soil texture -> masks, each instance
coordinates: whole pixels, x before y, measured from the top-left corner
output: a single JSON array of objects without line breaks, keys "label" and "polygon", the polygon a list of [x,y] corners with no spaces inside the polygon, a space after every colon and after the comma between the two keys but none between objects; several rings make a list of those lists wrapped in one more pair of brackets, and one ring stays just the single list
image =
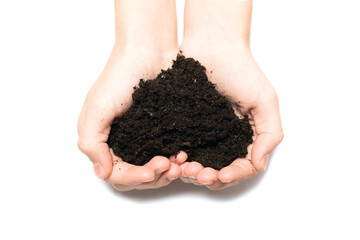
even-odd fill
[{"label": "soil texture", "polygon": [[237,158],[244,158],[247,154],[247,148],[253,141],[253,132],[247,114],[240,118],[236,115],[232,106],[228,99],[217,91],[214,84],[209,81],[205,72],[205,68],[198,61],[178,55],[171,68],[164,70],[154,79],[145,81],[141,79],[132,96],[133,104],[125,114],[113,122],[107,143],[113,150],[114,154],[120,157],[125,161],[135,165],[143,165],[158,155],[168,157],[177,153],[182,150],[188,154],[188,161],[197,161],[205,167],[211,167],[218,170],[230,164]]}]

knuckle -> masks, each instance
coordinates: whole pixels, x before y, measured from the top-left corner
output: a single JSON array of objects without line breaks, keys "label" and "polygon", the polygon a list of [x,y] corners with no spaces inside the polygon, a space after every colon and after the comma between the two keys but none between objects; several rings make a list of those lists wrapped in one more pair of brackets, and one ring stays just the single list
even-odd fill
[{"label": "knuckle", "polygon": [[81,138],[80,137],[77,143],[79,150],[80,150],[84,153],[86,154],[86,153],[90,152],[90,150],[91,148],[89,143],[85,140]]},{"label": "knuckle", "polygon": [[256,174],[257,171],[256,170],[254,166],[249,162],[246,165],[244,174],[243,179],[243,180]]},{"label": "knuckle", "polygon": [[262,102],[267,103],[278,103],[278,96],[275,90],[273,88],[269,90],[262,94],[262,98],[261,96]]},{"label": "knuckle", "polygon": [[279,139],[280,139],[280,143],[284,138],[284,133],[282,129],[281,128]]},{"label": "knuckle", "polygon": [[281,129],[277,132],[276,136],[276,140],[278,144],[279,143],[283,140],[284,136],[283,130]]},{"label": "knuckle", "polygon": [[268,101],[275,102],[277,103],[279,99],[278,100],[278,96],[276,92],[275,93],[275,89],[274,91],[271,91],[268,96]]}]

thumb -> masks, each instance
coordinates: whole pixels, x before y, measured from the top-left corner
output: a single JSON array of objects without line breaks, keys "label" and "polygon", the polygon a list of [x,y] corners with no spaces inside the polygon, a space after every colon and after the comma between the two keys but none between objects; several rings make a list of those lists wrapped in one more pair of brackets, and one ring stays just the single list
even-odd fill
[{"label": "thumb", "polygon": [[270,154],[283,139],[283,132],[281,124],[279,109],[278,99],[276,93],[273,93],[272,96],[265,99],[258,104],[251,112],[254,119],[256,137],[252,148],[251,157],[253,164],[256,170],[261,171],[265,171]]},{"label": "thumb", "polygon": [[109,177],[112,171],[112,158],[109,147],[108,147],[107,143],[101,142],[95,144],[91,144],[91,142],[87,142],[87,140],[82,140],[84,139],[80,138],[79,137],[78,146],[81,151],[87,155],[90,160],[94,165],[94,169],[97,176],[98,177],[102,179],[105,179]]},{"label": "thumb", "polygon": [[107,139],[111,128],[111,123],[114,118],[111,109],[104,107],[102,108],[98,106],[106,106],[106,104],[96,104],[85,102],[78,121],[78,135],[79,133],[78,145],[79,149],[88,156],[89,159],[93,162],[96,175],[100,178],[105,179],[111,175],[112,169],[112,158],[109,147],[107,143]]}]

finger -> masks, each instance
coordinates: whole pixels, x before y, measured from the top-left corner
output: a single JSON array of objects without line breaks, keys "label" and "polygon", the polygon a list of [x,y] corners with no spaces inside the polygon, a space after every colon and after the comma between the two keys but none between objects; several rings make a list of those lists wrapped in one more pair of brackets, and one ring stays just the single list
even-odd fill
[{"label": "finger", "polygon": [[180,180],[185,183],[192,183],[190,179],[190,178],[182,176],[180,176]]},{"label": "finger", "polygon": [[200,183],[195,179],[191,178],[189,178],[191,177],[180,176],[181,181],[185,183],[190,183],[196,185],[204,185]]},{"label": "finger", "polygon": [[228,166],[223,168],[219,171],[218,178],[222,183],[230,183],[235,181],[239,181],[239,182],[255,175],[256,171],[249,160],[245,159],[236,159],[232,164]]},{"label": "finger", "polygon": [[222,182],[218,180],[219,181],[214,182],[214,184],[205,186],[207,187],[211,190],[220,190],[230,187],[234,186],[240,183],[241,181],[242,180],[238,180],[228,183],[222,183]]},{"label": "finger", "polygon": [[221,182],[222,181],[216,180],[213,184],[209,185],[206,185],[207,188],[211,190],[220,190],[226,187],[226,184]]},{"label": "finger", "polygon": [[161,176],[163,172],[167,171],[170,167],[170,162],[168,158],[161,156],[155,156],[147,163],[143,166],[151,170],[155,173],[155,177],[152,181],[137,187],[137,189],[143,189],[158,188],[158,186],[156,184],[158,180]]},{"label": "finger", "polygon": [[183,164],[188,158],[188,157],[187,153],[183,151],[178,151],[180,152],[175,155],[170,156],[170,161],[179,165]]},{"label": "finger", "polygon": [[168,158],[161,156],[154,156],[149,162],[144,165],[144,167],[146,167],[150,169],[155,172],[156,175],[159,175],[170,168],[170,161]]},{"label": "finger", "polygon": [[[131,165],[127,163],[120,163],[115,167],[110,176],[106,181],[111,183],[124,185],[125,186],[134,186],[143,183],[154,181],[155,177],[155,172],[150,169],[146,167],[142,166],[139,166]],[[129,165],[131,166],[126,166]]]},{"label": "finger", "polygon": [[133,190],[134,188],[134,187],[122,185],[120,184],[111,184],[114,189],[118,191],[126,191]]},{"label": "finger", "polygon": [[136,166],[123,161],[122,159],[114,155],[113,154],[114,161],[114,165],[113,170],[110,176],[105,180],[108,182],[114,184],[118,184],[116,185],[119,189],[120,185],[127,186],[134,186],[139,184],[153,181],[155,178],[155,172],[151,169],[148,168],[144,166]]},{"label": "finger", "polygon": [[196,179],[197,174],[204,168],[200,163],[196,162],[191,162],[185,167],[184,168],[182,174],[186,177],[193,178],[191,179]]},{"label": "finger", "polygon": [[162,174],[158,180],[157,179],[156,185],[160,187],[168,185],[171,182],[180,177],[182,171],[179,165],[175,164],[176,163],[171,163],[170,168]]},{"label": "finger", "polygon": [[184,169],[189,163],[190,162],[186,162],[182,164],[181,163],[180,167],[182,171],[181,174],[180,178],[182,182],[183,181],[185,183],[192,183],[190,180],[190,178],[186,177],[183,175]]},{"label": "finger", "polygon": [[89,139],[79,138],[78,145],[79,149],[84,153],[85,153],[90,160],[92,163],[93,161],[94,168],[96,175],[100,178],[105,179],[111,174],[112,168],[112,156],[111,158],[110,150],[107,144],[103,142],[95,143],[91,143]]},{"label": "finger", "polygon": [[137,189],[141,189],[158,188],[158,187],[156,184],[158,180],[162,175],[162,174],[170,168],[171,164],[168,158],[161,156],[156,156],[153,158],[147,163],[144,166],[150,169],[155,173],[155,177],[153,181],[143,185],[144,186],[138,186]]},{"label": "finger", "polygon": [[197,179],[200,184],[205,185],[211,185],[216,181],[218,180],[218,171],[212,168],[208,167],[207,167],[203,169],[199,171],[199,172],[197,175]]},{"label": "finger", "polygon": [[156,173],[153,181],[142,184],[137,185],[135,188],[140,190],[145,189],[153,189],[165,186],[169,184],[170,182],[179,177],[181,173],[181,169],[177,164],[171,163],[170,163],[169,159],[159,156],[155,156],[151,161],[144,165],[152,169],[152,171]]},{"label": "finger", "polygon": [[79,136],[78,145],[79,149],[88,156],[89,159],[93,162],[97,177],[105,179],[110,175],[112,170],[112,160],[109,147],[106,143],[110,130],[112,122],[115,116],[112,112],[110,108],[107,108],[108,104],[106,99],[99,100],[93,101],[89,94],[80,114],[78,122],[78,132]]},{"label": "finger", "polygon": [[200,171],[204,168],[200,163],[196,162],[191,162],[185,167],[183,172],[184,176],[188,177],[189,181],[195,185],[203,185],[197,181],[196,177],[199,171]]},{"label": "finger", "polygon": [[192,184],[199,186],[203,186],[203,184],[199,183],[197,179],[188,178],[190,179],[188,180],[190,180]]},{"label": "finger", "polygon": [[251,110],[251,113],[254,118],[255,127],[256,135],[255,141],[252,148],[252,159],[254,167],[258,170],[262,171],[266,169],[266,167],[269,155],[274,149],[283,139],[283,132],[281,124],[277,94],[274,92],[268,95],[270,96],[265,96],[260,100],[260,104],[258,104],[255,108]]}]

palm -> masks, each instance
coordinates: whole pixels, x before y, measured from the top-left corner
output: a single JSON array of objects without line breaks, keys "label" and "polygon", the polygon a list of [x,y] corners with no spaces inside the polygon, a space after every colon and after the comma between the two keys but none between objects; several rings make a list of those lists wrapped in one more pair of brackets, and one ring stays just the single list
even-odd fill
[{"label": "palm", "polygon": [[[216,45],[215,46],[200,44],[185,39],[184,43],[181,48],[182,52],[187,57],[193,57],[206,67],[207,74],[211,82],[215,83],[218,91],[227,97],[234,105],[235,110],[239,114],[248,114],[256,136],[263,133],[267,123],[267,112],[262,109],[265,101],[273,102],[276,97],[275,91],[256,63],[249,51],[232,46]],[[191,176],[196,179],[181,178],[186,182],[191,182],[197,184],[203,184],[207,182],[215,183],[208,187],[212,189],[219,189],[233,185],[246,178],[251,176],[255,173],[255,169],[261,169],[259,161],[251,163],[244,159],[234,159],[234,161],[230,166],[217,171],[205,168],[196,163],[185,163],[182,167],[184,176]],[[258,155],[262,154],[262,148],[255,140],[256,150],[249,153],[249,158],[258,158]]]},{"label": "palm", "polygon": [[239,106],[242,114],[250,114],[251,107],[256,104],[260,96],[266,92],[273,91],[272,87],[253,58],[249,51],[217,48],[223,50],[217,50],[214,52],[210,52],[206,49],[202,50],[198,48],[188,48],[186,45],[182,47],[183,52],[186,57],[193,57],[206,67],[208,76],[210,81],[216,84],[218,91],[228,97],[230,101],[231,101]]},{"label": "palm", "polygon": [[[180,174],[181,170],[179,166],[170,162],[166,157],[156,156],[144,166],[135,166],[127,163],[112,154],[106,142],[108,138],[113,120],[125,113],[132,103],[132,99],[133,87],[136,86],[141,78],[147,79],[154,78],[161,69],[169,66],[172,60],[176,55],[177,50],[175,48],[174,51],[170,51],[160,57],[156,53],[148,51],[145,52],[133,50],[128,54],[114,50],[104,70],[90,91],[86,99],[84,106],[80,115],[78,127],[83,139],[91,139],[92,142],[80,143],[81,149],[89,156],[102,162],[105,172],[101,175],[118,190],[130,190],[136,188],[140,189],[160,187],[170,183],[169,179],[177,178]],[[180,153],[178,157],[181,161],[185,161],[187,157],[185,153]],[[89,149],[96,149],[96,152],[88,150]],[[92,131],[86,131],[86,129],[92,129]]]},{"label": "palm", "polygon": [[[99,98],[103,100],[102,104],[109,107],[108,112],[112,114],[114,118],[120,116],[132,105],[132,92],[134,91],[133,87],[137,85],[140,79],[150,79],[155,77],[158,72],[163,68],[166,67],[165,61],[158,58],[150,53],[142,54],[144,53],[137,53],[133,51],[131,54],[123,54],[113,53],[109,60],[109,61],[100,77],[94,85],[89,94],[89,98],[99,101]],[[171,59],[175,54],[170,52],[168,58]],[[114,119],[108,119],[112,121]]]}]

